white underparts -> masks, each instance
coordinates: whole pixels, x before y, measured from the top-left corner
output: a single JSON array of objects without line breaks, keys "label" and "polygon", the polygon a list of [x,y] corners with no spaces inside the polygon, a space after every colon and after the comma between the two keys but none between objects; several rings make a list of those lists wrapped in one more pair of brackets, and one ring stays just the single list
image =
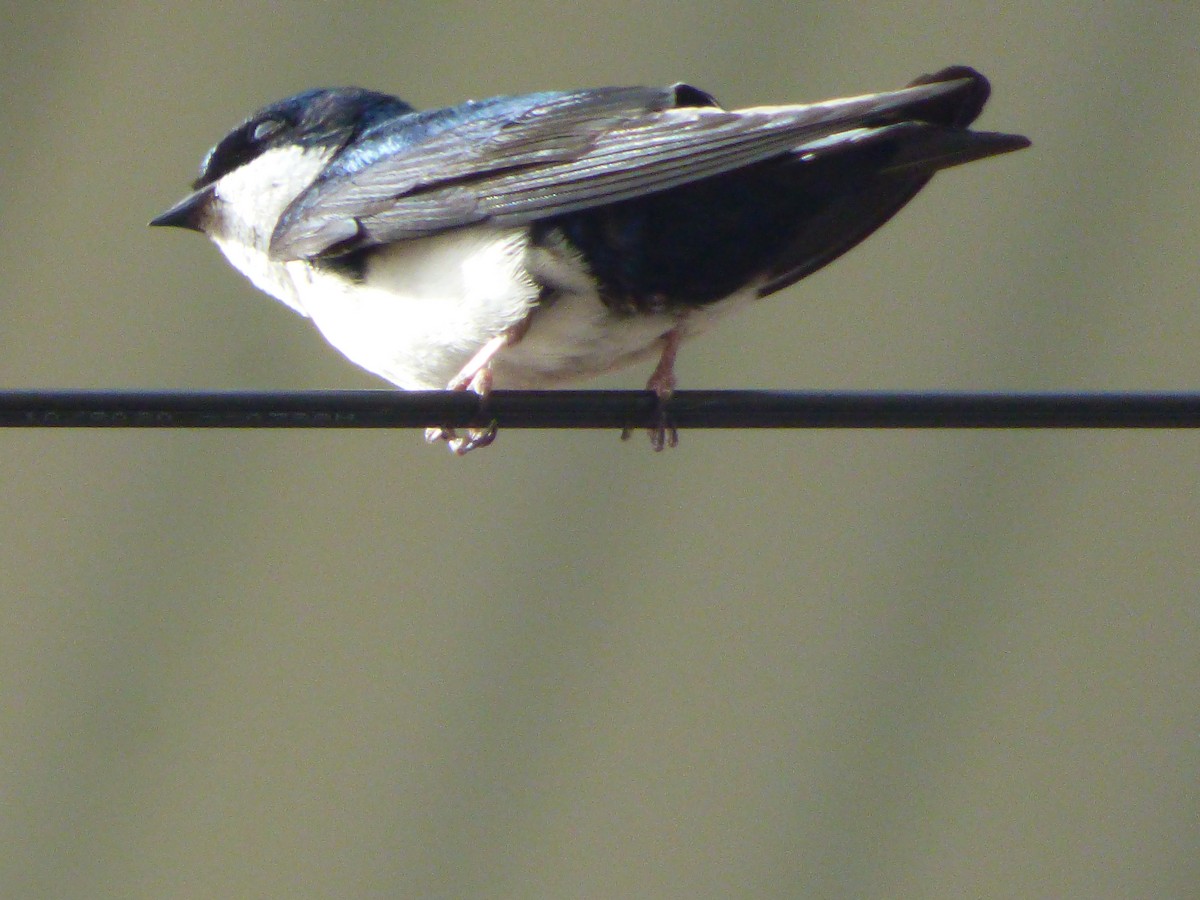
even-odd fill
[{"label": "white underparts", "polygon": [[[312,320],[329,342],[356,364],[405,389],[443,389],[490,340],[515,329],[523,336],[501,348],[492,359],[493,382],[499,389],[544,387],[597,374],[660,354],[664,336],[682,323],[671,313],[614,313],[601,300],[588,270],[572,247],[559,240],[532,247],[528,228],[469,227],[373,250],[361,282],[336,268],[299,260],[280,264],[266,254],[275,221],[327,162],[323,152],[295,147],[270,151],[219,181],[210,234],[228,260],[259,288]],[[688,314],[682,337],[701,331],[713,318],[738,303],[739,296]]]}]

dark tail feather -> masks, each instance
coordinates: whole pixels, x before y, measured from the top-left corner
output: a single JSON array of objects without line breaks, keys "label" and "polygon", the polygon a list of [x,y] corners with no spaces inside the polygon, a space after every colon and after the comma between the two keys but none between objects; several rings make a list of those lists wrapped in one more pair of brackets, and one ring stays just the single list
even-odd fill
[{"label": "dark tail feather", "polygon": [[892,141],[896,149],[879,173],[883,175],[923,171],[928,173],[1028,147],[1030,143],[1028,139],[1019,135],[991,132],[979,132],[918,122],[910,122],[879,130],[870,140]]},{"label": "dark tail feather", "polygon": [[[979,116],[991,92],[986,77],[966,66],[953,66],[916,79],[911,86],[958,81],[958,87],[932,98],[909,104],[865,125],[877,127],[872,135],[855,137],[830,164],[844,179],[844,190],[835,194],[820,212],[807,217],[805,224],[758,293],[762,296],[782,289],[830,263],[882,226],[924,187],[936,171],[1027,147],[1030,140],[1020,135],[969,131],[968,126]],[[803,167],[796,167],[797,178],[807,177]],[[820,177],[816,167],[811,175]],[[856,169],[857,175],[844,177]]]}]

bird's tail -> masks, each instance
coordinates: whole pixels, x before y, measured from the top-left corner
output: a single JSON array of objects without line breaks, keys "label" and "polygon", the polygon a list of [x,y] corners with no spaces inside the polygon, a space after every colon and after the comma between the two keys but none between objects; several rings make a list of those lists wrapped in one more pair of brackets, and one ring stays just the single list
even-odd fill
[{"label": "bird's tail", "polygon": [[923,75],[911,82],[910,87],[956,81],[961,83],[951,91],[912,103],[899,112],[904,121],[879,130],[874,136],[881,139],[899,138],[894,145],[900,149],[882,172],[892,172],[925,170],[929,172],[1028,147],[1030,142],[1025,136],[993,132],[977,132],[966,130],[980,114],[990,95],[990,84],[982,74],[972,68],[960,65],[948,67],[930,75]]},{"label": "bird's tail", "polygon": [[782,254],[759,291],[760,296],[779,290],[831,262],[876,230],[904,206],[939,170],[1027,147],[1030,140],[1019,135],[969,130],[990,96],[990,86],[985,76],[967,66],[952,66],[914,80],[909,87],[947,83],[947,89],[912,100],[902,99],[863,117],[846,131],[794,149],[792,154],[799,164],[792,171],[797,180],[809,179],[812,185],[842,185],[826,194],[830,199],[816,213],[810,213],[789,250]]}]

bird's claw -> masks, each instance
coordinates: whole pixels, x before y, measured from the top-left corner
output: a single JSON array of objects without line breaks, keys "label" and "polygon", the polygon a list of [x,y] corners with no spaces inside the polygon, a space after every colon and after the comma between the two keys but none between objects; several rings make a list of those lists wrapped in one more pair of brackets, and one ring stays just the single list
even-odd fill
[{"label": "bird's claw", "polygon": [[660,407],[658,424],[648,430],[651,445],[654,452],[660,452],[666,448],[675,448],[678,444],[678,430],[671,420],[664,407]]},{"label": "bird's claw", "polygon": [[495,440],[497,433],[497,423],[494,421],[484,428],[467,428],[461,436],[456,429],[449,427],[430,427],[425,430],[425,440],[431,444],[440,441],[445,441],[449,449],[456,455],[460,456],[464,455],[472,450],[488,446]]},{"label": "bird's claw", "polygon": [[[656,452],[660,452],[667,448],[674,448],[678,446],[679,437],[677,428],[672,421],[667,408],[668,396],[657,396],[655,416],[655,424],[647,429],[652,449]],[[635,430],[633,426],[627,425],[621,430],[621,440],[628,440]]]}]

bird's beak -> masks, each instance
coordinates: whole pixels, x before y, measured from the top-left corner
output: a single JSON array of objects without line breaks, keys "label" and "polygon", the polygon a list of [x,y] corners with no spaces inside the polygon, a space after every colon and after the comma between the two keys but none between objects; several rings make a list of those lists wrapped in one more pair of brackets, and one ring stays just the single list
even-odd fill
[{"label": "bird's beak", "polygon": [[214,195],[213,185],[209,185],[194,192],[149,222],[149,226],[170,226],[202,231],[209,205]]}]

